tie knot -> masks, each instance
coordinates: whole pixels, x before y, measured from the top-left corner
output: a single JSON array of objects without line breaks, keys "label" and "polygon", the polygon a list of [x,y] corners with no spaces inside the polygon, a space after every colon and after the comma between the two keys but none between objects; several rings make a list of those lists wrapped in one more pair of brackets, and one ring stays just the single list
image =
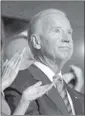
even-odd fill
[{"label": "tie knot", "polygon": [[62,77],[60,75],[56,75],[53,77],[54,81],[53,81],[55,86],[56,86],[59,92],[62,91],[63,87],[64,89],[64,83]]},{"label": "tie knot", "polygon": [[61,76],[59,75],[55,75],[54,77],[53,75],[53,80],[55,80],[56,84],[59,83],[63,83],[63,80]]}]

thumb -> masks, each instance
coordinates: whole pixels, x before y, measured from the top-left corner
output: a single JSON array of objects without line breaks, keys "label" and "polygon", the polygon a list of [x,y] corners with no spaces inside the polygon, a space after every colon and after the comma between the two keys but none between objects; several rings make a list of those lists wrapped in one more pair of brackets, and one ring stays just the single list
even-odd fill
[{"label": "thumb", "polygon": [[37,87],[43,84],[42,83],[42,82],[40,81],[38,82],[32,86]]},{"label": "thumb", "polygon": [[70,65],[71,70],[75,73],[80,73],[82,71],[80,67],[79,69],[79,67],[74,65]]}]

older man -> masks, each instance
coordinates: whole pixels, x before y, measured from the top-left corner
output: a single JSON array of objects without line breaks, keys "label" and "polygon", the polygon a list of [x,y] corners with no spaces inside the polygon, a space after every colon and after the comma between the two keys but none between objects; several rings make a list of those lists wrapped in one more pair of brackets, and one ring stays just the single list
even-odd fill
[{"label": "older man", "polygon": [[[66,85],[62,78],[61,71],[65,63],[69,60],[72,55],[73,49],[72,30],[70,23],[65,14],[61,11],[54,9],[49,9],[42,11],[37,14],[31,19],[30,24],[29,31],[29,35],[28,40],[29,38],[29,44],[34,56],[36,60],[29,68],[29,69],[19,73],[18,76],[15,81],[12,85],[11,87],[13,90],[13,88],[17,91],[10,90],[6,90],[6,97],[10,106],[12,110],[16,107],[18,101],[19,101],[21,93],[22,93],[23,89],[24,89],[33,84],[37,81],[41,80],[43,84],[47,84],[52,82],[56,77],[57,79],[57,81],[53,88],[47,93],[40,98],[35,101],[31,104],[29,109],[27,110],[26,114],[30,114],[49,115],[80,115],[84,114],[84,96],[81,94],[75,91]],[[21,84],[19,85],[21,77],[23,80]],[[7,96],[9,95],[10,97]],[[11,102],[10,100],[11,97]],[[22,78],[21,76],[22,74]]]}]

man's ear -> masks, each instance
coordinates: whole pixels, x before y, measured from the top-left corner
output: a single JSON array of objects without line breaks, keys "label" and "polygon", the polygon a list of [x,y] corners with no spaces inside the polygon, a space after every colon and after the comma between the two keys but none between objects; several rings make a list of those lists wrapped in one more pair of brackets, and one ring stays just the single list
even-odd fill
[{"label": "man's ear", "polygon": [[33,48],[40,49],[41,48],[40,41],[40,37],[38,35],[34,34],[31,36],[31,41],[33,46],[35,47]]}]

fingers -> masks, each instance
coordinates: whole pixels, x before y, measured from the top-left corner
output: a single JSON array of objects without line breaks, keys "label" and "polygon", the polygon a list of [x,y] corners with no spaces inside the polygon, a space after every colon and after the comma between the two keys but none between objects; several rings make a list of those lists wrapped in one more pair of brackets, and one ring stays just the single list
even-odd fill
[{"label": "fingers", "polygon": [[47,91],[48,92],[52,87],[52,85],[50,84],[45,85],[41,86],[42,82],[40,81],[38,82],[32,86],[28,87],[23,93],[23,96],[26,97],[27,100],[31,100],[31,101],[36,99],[44,95],[44,93],[45,95]]},{"label": "fingers", "polygon": [[45,92],[48,92],[52,87],[52,85],[51,84],[47,84],[47,85],[40,86],[38,89],[38,92],[40,97],[45,94],[47,93]]},{"label": "fingers", "polygon": [[49,84],[47,89],[46,92],[47,92],[52,89],[52,87],[55,85],[51,83],[52,84]]},{"label": "fingers", "polygon": [[72,71],[76,71],[81,70],[78,66],[72,65],[70,65],[70,67]]},{"label": "fingers", "polygon": [[19,56],[19,53],[16,53],[14,57],[9,61],[7,62],[3,70],[3,73],[6,73],[8,69],[9,71],[10,69],[10,67],[11,69],[15,61],[16,58],[16,61]]},{"label": "fingers", "polygon": [[8,63],[8,59],[7,58],[2,67],[1,74],[2,76],[2,72],[3,74],[5,70]]},{"label": "fingers", "polygon": [[83,72],[82,72],[81,68],[78,67],[74,65],[70,65],[71,71],[75,76],[79,78],[83,76]]},{"label": "fingers", "polygon": [[6,71],[8,66],[9,61],[7,60],[6,60],[2,67],[2,70],[1,75],[5,74]]},{"label": "fingers", "polygon": [[13,58],[10,60],[8,65],[11,67],[13,66],[19,61],[20,57],[19,53],[15,54]]},{"label": "fingers", "polygon": [[63,79],[64,79],[66,83],[69,83],[73,78],[74,80],[75,75],[74,77],[73,73],[66,73],[64,74],[63,75]]},{"label": "fingers", "polygon": [[2,67],[2,68],[7,65],[8,61],[8,60],[7,58]]},{"label": "fingers", "polygon": [[9,61],[6,61],[5,63],[5,67],[2,73],[2,78],[4,82],[4,79],[6,83],[7,81],[8,85],[6,86],[9,86],[13,81],[18,73],[20,65],[22,61],[24,55],[25,49],[25,47],[22,52],[19,52],[15,54],[13,58]]},{"label": "fingers", "polygon": [[76,66],[72,64],[72,65],[69,66],[72,68],[78,67]]},{"label": "fingers", "polygon": [[20,55],[17,59],[15,63],[12,68],[14,69],[16,74],[18,73],[20,66],[23,60],[25,51],[26,49],[24,47],[24,49]]},{"label": "fingers", "polygon": [[24,54],[26,49],[24,48],[22,52],[20,54],[15,63],[13,67],[15,68],[16,67],[20,65],[23,59]]},{"label": "fingers", "polygon": [[30,91],[31,89],[31,92],[38,91],[39,91],[39,89],[41,86],[42,82],[40,81],[35,84],[27,88],[24,92],[26,92],[30,93]]},{"label": "fingers", "polygon": [[21,53],[20,54],[21,59],[22,58],[26,50],[26,49],[25,47]]},{"label": "fingers", "polygon": [[42,83],[40,80],[39,82],[38,82],[32,86],[36,87],[40,86]]},{"label": "fingers", "polygon": [[21,52],[16,53],[12,59],[10,60],[8,65],[12,68],[14,69],[18,67],[17,66],[19,67],[19,65],[22,61],[23,56],[25,51],[25,47],[24,50]]},{"label": "fingers", "polygon": [[17,52],[11,59],[8,64],[9,66],[10,64],[10,66],[14,64],[14,62],[18,59],[20,52]]},{"label": "fingers", "polygon": [[3,70],[2,75],[5,74],[6,74],[11,71],[8,70],[11,70],[13,74],[13,69],[15,73],[16,72],[17,73],[19,69],[20,64],[21,64],[24,53],[25,51],[25,47],[21,53],[21,51],[15,54],[13,58],[9,61],[6,61],[5,65],[5,69]]},{"label": "fingers", "polygon": [[19,62],[19,60],[21,60],[24,54],[25,50],[25,49],[24,47],[23,51],[20,51],[15,54],[11,59],[8,64],[9,65],[11,66],[17,64],[15,63]]}]

